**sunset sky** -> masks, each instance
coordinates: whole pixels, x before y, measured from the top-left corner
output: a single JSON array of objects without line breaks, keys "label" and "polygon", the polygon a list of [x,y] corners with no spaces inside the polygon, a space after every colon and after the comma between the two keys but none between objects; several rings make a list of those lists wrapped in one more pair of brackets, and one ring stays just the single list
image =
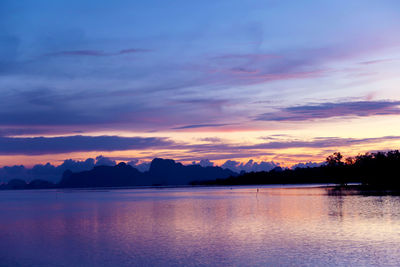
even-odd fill
[{"label": "sunset sky", "polygon": [[0,9],[0,166],[20,164],[29,165],[50,162],[57,165],[66,159],[82,160],[102,155],[118,161],[148,161],[155,157],[172,158],[185,163],[208,159],[220,165],[228,159],[243,162],[250,160],[278,162],[285,166],[308,161],[322,162],[331,152],[340,151],[348,157],[369,151],[396,149],[400,147],[400,6],[399,0],[259,1],[207,1],[105,1],[1,0]]}]

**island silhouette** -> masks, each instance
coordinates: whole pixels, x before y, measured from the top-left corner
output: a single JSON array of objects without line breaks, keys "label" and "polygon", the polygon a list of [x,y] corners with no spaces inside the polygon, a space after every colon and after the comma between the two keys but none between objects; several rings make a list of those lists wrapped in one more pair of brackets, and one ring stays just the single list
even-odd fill
[{"label": "island silhouette", "polygon": [[340,152],[336,152],[326,158],[325,163],[317,167],[312,167],[289,169],[277,167],[269,171],[251,172],[247,173],[243,172],[239,174],[230,170],[214,166],[184,165],[171,159],[154,158],[148,171],[142,172],[128,164],[122,162],[114,166],[96,166],[88,171],[74,172],[67,170],[63,173],[61,181],[57,183],[36,179],[28,183],[21,179],[12,179],[7,183],[0,185],[0,189],[33,189],[56,188],[93,188],[147,186],[209,185],[255,185],[278,184],[306,184],[333,183],[344,187],[352,183],[358,183],[364,188],[370,188],[382,190],[400,190],[400,179],[399,175],[400,163],[400,153],[398,149],[392,151],[361,154],[357,156],[344,159]]}]

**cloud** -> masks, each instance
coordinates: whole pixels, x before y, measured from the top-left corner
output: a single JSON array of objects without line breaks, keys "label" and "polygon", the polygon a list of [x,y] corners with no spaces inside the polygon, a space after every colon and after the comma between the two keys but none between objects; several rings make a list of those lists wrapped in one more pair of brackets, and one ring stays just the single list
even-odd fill
[{"label": "cloud", "polygon": [[[213,143],[204,143],[194,144],[179,142],[172,142],[161,147],[164,151],[158,151],[156,155],[150,148],[143,148],[146,152],[141,159],[150,160],[155,157],[172,158],[182,161],[198,161],[199,159],[218,160],[234,159],[258,157],[263,157],[267,156],[281,158],[282,160],[282,150],[296,148],[311,148],[319,150],[319,154],[287,154],[286,160],[291,160],[301,157],[303,160],[314,156],[323,157],[330,153],[342,148],[347,148],[357,146],[362,146],[368,144],[378,144],[390,141],[396,141],[400,140],[400,136],[385,136],[373,138],[351,138],[329,137],[318,137],[308,140],[299,140],[292,137],[279,140],[273,139],[261,143],[246,145],[235,143],[225,143],[221,142]],[[128,164],[135,166],[140,162],[136,159],[120,157],[114,157],[113,160],[117,160],[132,161]]]},{"label": "cloud", "polygon": [[50,56],[105,56],[110,55],[102,51],[94,50],[74,50],[70,51],[63,51],[47,54],[45,55]]},{"label": "cloud", "polygon": [[[107,57],[121,54],[146,52],[152,50],[136,48],[109,51],[100,45],[92,50],[73,50],[74,46],[64,46],[56,54],[74,57],[97,57],[96,63],[88,59],[81,63],[73,58],[69,61],[57,57],[31,62],[20,62],[21,67],[15,68],[22,72],[10,77],[10,85],[3,85],[4,92],[0,101],[0,125],[17,127],[30,126],[61,126],[95,131],[112,124],[114,129],[122,130],[129,129],[142,131],[155,130],[178,130],[220,127],[242,118],[246,114],[252,114],[256,110],[247,102],[254,95],[252,90],[234,89],[236,85],[249,85],[272,81],[313,77],[323,74],[324,68],[320,63],[330,60],[324,55],[332,49],[316,49],[288,51],[276,51],[278,56],[261,53],[232,53],[222,54],[219,59],[206,62],[194,56],[187,59],[206,71],[184,69],[184,62],[154,62],[158,57],[151,58],[144,65],[143,61],[125,60],[121,57]],[[271,113],[258,115],[258,120],[269,120]],[[193,100],[176,101],[176,96],[183,97]],[[47,49],[42,48],[46,51],[58,51],[56,48]],[[225,100],[219,100],[220,96],[225,96]],[[216,71],[210,75],[209,69]],[[143,47],[150,46],[143,43]],[[339,47],[340,52],[332,53],[341,55]]]},{"label": "cloud", "polygon": [[318,137],[313,139],[309,141],[298,140],[290,141],[276,141],[258,144],[247,146],[239,146],[236,148],[243,149],[276,149],[299,148],[314,148],[337,147],[345,147],[355,145],[373,143],[377,143],[385,141],[394,140],[400,140],[400,136],[383,136],[385,137],[367,138],[350,138],[328,137]]},{"label": "cloud", "polygon": [[[261,94],[254,84],[289,79],[305,79],[323,74],[341,60],[352,60],[357,62],[387,57],[371,53],[390,45],[398,45],[397,34],[390,34],[388,23],[396,30],[395,19],[383,24],[375,23],[373,29],[367,25],[361,31],[358,17],[356,25],[345,23],[353,33],[340,31],[343,35],[334,37],[339,26],[310,31],[310,27],[327,24],[314,23],[303,28],[296,19],[283,24],[268,15],[268,21],[246,16],[241,12],[228,18],[215,17],[218,27],[197,27],[193,23],[213,23],[208,20],[200,21],[187,17],[187,35],[181,33],[181,22],[164,18],[166,32],[161,34],[159,24],[150,23],[138,28],[132,27],[138,20],[125,12],[121,5],[107,5],[106,11],[117,8],[119,12],[108,12],[106,16],[112,15],[114,19],[104,20],[104,14],[89,8],[95,23],[86,23],[85,18],[78,16],[72,20],[53,6],[25,5],[2,8],[3,29],[0,39],[0,64],[2,96],[0,100],[0,125],[7,126],[39,125],[44,126],[60,125],[85,126],[95,132],[99,123],[117,130],[131,129],[138,130],[163,130],[182,125],[200,125],[210,123],[216,124],[235,121],[244,114],[252,114],[256,109],[248,100],[256,96],[260,102],[273,93],[279,95],[278,99],[293,99],[297,96],[288,91],[297,86],[283,84],[263,87]],[[190,111],[190,104],[173,105],[167,100],[182,95],[188,98],[214,98],[218,96],[241,99],[237,105],[208,112],[206,102],[201,108]],[[147,53],[158,47],[143,60],[128,60],[122,55]],[[45,94],[36,88],[44,87],[53,90],[54,94]],[[22,99],[17,96],[18,92],[34,92]],[[41,23],[53,20],[52,14],[59,16],[58,23]],[[23,20],[15,21],[15,17],[31,18],[32,24]],[[142,5],[133,4],[135,10],[144,10]],[[72,7],[71,12],[82,12],[78,6]],[[162,20],[167,11],[162,14],[153,14]],[[312,88],[316,81],[312,80],[306,86]],[[208,29],[199,33],[199,28]],[[304,10],[298,10],[304,16]],[[241,22],[236,26],[239,17]],[[120,23],[125,20],[131,23]]]},{"label": "cloud", "polygon": [[246,172],[250,172],[269,171],[281,165],[272,161],[270,162],[260,161],[262,162],[255,162],[255,161],[251,159],[247,163],[237,162],[239,161],[228,160],[223,164],[221,166],[222,168],[226,168],[239,173],[243,171]]},{"label": "cloud", "polygon": [[[294,139],[284,140],[273,140],[256,144],[247,145],[223,143],[196,144],[192,145],[188,144],[182,144],[171,147],[171,152],[174,149],[186,151],[187,156],[180,156],[180,160],[196,160],[200,157],[206,157],[211,160],[219,160],[241,158],[248,158],[260,156],[272,156],[281,155],[280,150],[296,148],[312,148],[320,150],[326,148],[336,150],[346,146],[346,148],[360,145],[371,144],[378,144],[383,142],[400,140],[400,136],[382,136],[384,137],[368,138],[351,138],[329,137],[317,137],[310,140],[298,140]],[[293,155],[294,158],[299,157],[308,158],[312,155]],[[323,157],[326,155],[321,155],[319,156]]]},{"label": "cloud", "polygon": [[152,50],[148,49],[139,49],[132,48],[130,49],[125,49],[114,52],[109,53],[99,50],[70,50],[62,51],[51,53],[46,54],[46,56],[91,56],[96,57],[113,56],[136,53],[150,52]]},{"label": "cloud", "polygon": [[345,102],[332,103],[332,102],[311,105],[295,106],[282,108],[277,111],[258,115],[254,120],[263,121],[304,121],[337,117],[362,117],[382,115],[400,115],[400,101],[383,101],[367,101]]},{"label": "cloud", "polygon": [[200,159],[199,165],[203,167],[210,167],[214,166],[214,163],[207,159],[202,159],[201,161]]},{"label": "cloud", "polygon": [[125,49],[121,50],[116,54],[119,55],[124,54],[137,53],[146,52],[150,52],[153,50],[149,49],[136,49],[133,48],[129,49]]},{"label": "cloud", "polygon": [[308,168],[318,167],[324,164],[323,162],[319,163],[315,162],[313,162],[309,161],[311,162],[302,163],[298,163],[294,165],[291,166],[291,169],[302,168],[306,168],[310,167]]},{"label": "cloud", "polygon": [[146,149],[158,147],[167,147],[173,145],[174,143],[165,138],[147,137],[130,137],[108,136],[89,136],[75,135],[73,136],[51,137],[0,137],[0,154],[5,155],[21,154],[26,155],[34,155],[51,154],[75,152],[94,151],[110,151],[127,150]]},{"label": "cloud", "polygon": [[389,62],[398,60],[400,59],[375,59],[377,60],[372,60],[360,62],[359,64],[364,65],[368,65],[377,64]]},{"label": "cloud", "polygon": [[91,158],[89,158],[83,161],[69,159],[65,160],[64,161],[59,167],[66,170],[68,169],[74,172],[77,172],[85,170],[89,170],[93,168],[98,162],[95,160]]},{"label": "cloud", "polygon": [[276,58],[281,58],[281,56],[272,54],[264,54],[260,53],[260,54],[255,53],[251,54],[235,54],[231,53],[233,54],[225,54],[213,57],[210,59],[219,60],[244,60],[256,61],[269,59]]},{"label": "cloud", "polygon": [[223,140],[221,138],[215,137],[207,137],[205,138],[199,138],[198,140],[200,141],[212,143],[221,143]]},{"label": "cloud", "polygon": [[50,129],[31,128],[0,128],[0,137],[3,136],[9,136],[28,135],[33,135],[44,134],[52,132]]},{"label": "cloud", "polygon": [[[146,131],[151,130],[169,129],[178,125],[197,125],[210,123],[210,118],[214,118],[219,121],[224,120],[226,116],[223,112],[223,106],[228,104],[228,100],[202,99],[197,101],[192,99],[179,101],[173,100],[159,92],[155,92],[153,97],[147,96],[147,92],[142,94],[134,89],[114,90],[67,90],[63,92],[59,90],[39,87],[28,91],[11,90],[0,98],[0,128],[34,128],[63,129],[67,131],[57,133],[64,134],[77,129],[94,131],[109,128],[112,124],[114,129],[124,130],[129,129]],[[93,81],[94,85],[83,85],[97,87],[97,82]],[[78,83],[75,87],[82,87]],[[112,87],[117,85],[112,83]],[[60,84],[57,86],[65,86]]]},{"label": "cloud", "polygon": [[225,169],[229,169],[237,172],[238,170],[237,166],[241,163],[240,162],[232,160],[228,160],[223,164],[220,166]]},{"label": "cloud", "polygon": [[96,158],[96,164],[94,165],[99,166],[114,166],[116,165],[116,161],[109,158],[105,157],[101,155],[97,157]]},{"label": "cloud", "polygon": [[151,162],[143,162],[139,163],[139,160],[135,159],[136,160],[132,160],[126,163],[129,165],[130,165],[135,168],[142,172],[145,172],[149,170],[150,168]]},{"label": "cloud", "polygon": [[[249,85],[272,82],[272,81],[313,78],[325,74],[328,69],[322,66],[321,61],[325,61],[329,60],[324,53],[316,49],[300,49],[293,51],[280,51],[278,55],[258,54],[231,54],[214,57],[215,60],[208,65],[203,67],[208,76],[208,81],[216,83],[224,83],[230,85]],[[323,50],[330,50],[330,48],[324,48]]]},{"label": "cloud", "polygon": [[231,125],[232,124],[196,124],[194,125],[187,125],[179,127],[173,128],[172,129],[178,130],[185,129],[202,128],[219,127]]}]

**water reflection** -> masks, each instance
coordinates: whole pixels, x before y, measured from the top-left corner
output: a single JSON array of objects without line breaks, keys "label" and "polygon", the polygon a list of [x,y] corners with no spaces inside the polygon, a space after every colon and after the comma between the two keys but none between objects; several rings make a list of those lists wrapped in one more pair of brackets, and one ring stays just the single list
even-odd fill
[{"label": "water reflection", "polygon": [[400,197],[390,196],[331,195],[321,188],[260,188],[258,193],[255,187],[223,188],[149,189],[100,191],[16,191],[0,192],[0,215],[0,265],[82,266],[92,265],[113,266],[150,265],[227,265],[231,266],[278,265],[326,265],[343,266],[358,265],[395,266],[400,260]]}]

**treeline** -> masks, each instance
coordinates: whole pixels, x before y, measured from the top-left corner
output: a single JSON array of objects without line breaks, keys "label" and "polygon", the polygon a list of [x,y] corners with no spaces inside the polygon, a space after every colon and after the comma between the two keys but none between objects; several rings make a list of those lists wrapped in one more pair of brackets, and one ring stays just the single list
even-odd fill
[{"label": "treeline", "polygon": [[294,184],[317,183],[333,183],[343,185],[351,183],[360,183],[366,187],[396,189],[400,189],[400,152],[397,150],[386,152],[368,153],[344,159],[341,153],[337,152],[327,157],[325,164],[319,167],[307,168],[286,169],[276,168],[268,172],[254,172],[241,174],[240,176],[204,182],[195,182],[192,184],[225,185],[245,185],[268,184]]}]

